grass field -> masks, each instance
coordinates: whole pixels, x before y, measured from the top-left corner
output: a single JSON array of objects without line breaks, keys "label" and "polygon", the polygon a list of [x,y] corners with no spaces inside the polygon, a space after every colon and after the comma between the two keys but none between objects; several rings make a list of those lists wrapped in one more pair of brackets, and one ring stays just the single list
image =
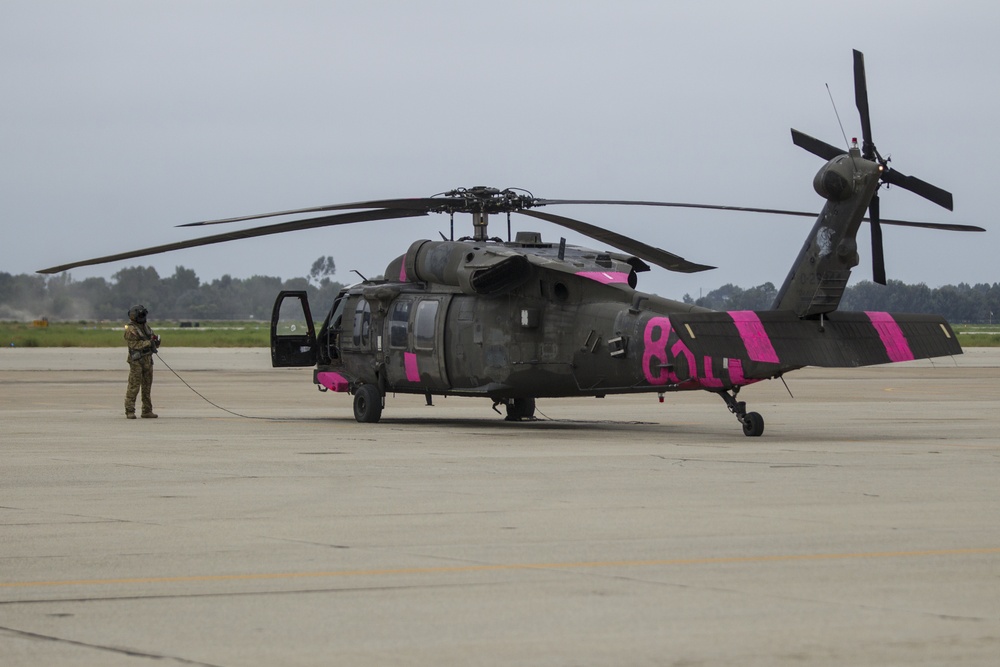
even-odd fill
[{"label": "grass field", "polygon": [[[0,345],[7,347],[123,347],[123,323],[109,322],[53,322],[43,327],[21,322],[0,322]],[[173,321],[150,322],[153,329],[162,337],[165,346],[182,347],[269,347],[269,323],[258,321],[219,321],[199,322],[199,327],[181,327],[179,322]],[[953,325],[963,347],[1000,347],[1000,324],[994,325]]]},{"label": "grass field", "polygon": [[[124,347],[123,334],[123,323],[111,322],[52,322],[45,326],[36,326],[32,323],[10,322],[0,322],[0,345],[7,347]],[[199,322],[197,327],[181,327],[178,321],[151,321],[150,325],[161,338],[165,346],[180,347],[269,347],[269,323],[257,321],[219,321]]]},{"label": "grass field", "polygon": [[995,324],[991,325],[953,325],[953,329],[959,334],[959,340],[963,347],[1000,347],[1000,324]]}]

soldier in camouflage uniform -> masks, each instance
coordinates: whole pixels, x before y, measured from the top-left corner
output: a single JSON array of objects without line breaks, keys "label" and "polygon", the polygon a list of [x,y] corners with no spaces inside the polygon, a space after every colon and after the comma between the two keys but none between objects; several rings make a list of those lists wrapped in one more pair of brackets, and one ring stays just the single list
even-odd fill
[{"label": "soldier in camouflage uniform", "polygon": [[128,349],[128,361],[130,369],[124,405],[126,418],[135,419],[135,401],[141,390],[142,411],[141,418],[158,418],[157,414],[152,412],[151,389],[153,374],[153,362],[152,355],[157,351],[160,339],[146,323],[147,309],[141,305],[135,305],[128,312],[130,322],[126,324],[124,336]]}]

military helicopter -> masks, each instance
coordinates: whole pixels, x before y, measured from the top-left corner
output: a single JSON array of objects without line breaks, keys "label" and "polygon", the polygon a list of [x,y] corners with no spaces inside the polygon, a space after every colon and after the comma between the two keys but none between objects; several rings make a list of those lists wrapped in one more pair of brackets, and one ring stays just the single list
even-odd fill
[{"label": "military helicopter", "polygon": [[[715,311],[637,291],[637,276],[654,265],[671,271],[694,272],[712,268],[598,226],[536,209],[556,205],[621,205],[747,211],[813,217],[809,212],[653,201],[541,199],[522,189],[460,188],[429,197],[374,200],[207,221],[180,226],[203,226],[315,212],[325,215],[200,238],[43,269],[47,273],[220,242],[319,227],[438,214],[451,216],[451,235],[440,240],[417,240],[387,266],[383,278],[363,281],[340,292],[317,330],[305,291],[284,291],[276,298],[271,324],[271,354],[274,367],[314,367],[313,381],[321,391],[352,393],[354,417],[360,422],[379,422],[388,394],[411,394],[478,397],[504,407],[507,420],[533,419],[537,398],[637,393],[700,390],[720,395],[748,437],[762,435],[765,421],[737,398],[741,388],[806,366],[853,367],[961,354],[960,342],[944,318],[933,315],[842,311],[838,309],[852,270],[860,262],[855,238],[864,220],[871,225],[874,281],[886,284],[880,225],[886,224],[956,231],[985,231],[981,227],[881,219],[878,190],[892,184],[952,210],[952,194],[891,168],[873,144],[863,54],[854,50],[855,97],[861,119],[863,141],[841,149],[792,129],[792,142],[826,160],[814,179],[814,189],[826,201],[769,311]],[[511,239],[511,213],[572,229],[616,250],[596,250],[544,241],[537,231],[520,231]],[[455,239],[454,214],[472,215],[473,236]],[[507,240],[489,236],[489,218],[500,214],[507,217]]]}]

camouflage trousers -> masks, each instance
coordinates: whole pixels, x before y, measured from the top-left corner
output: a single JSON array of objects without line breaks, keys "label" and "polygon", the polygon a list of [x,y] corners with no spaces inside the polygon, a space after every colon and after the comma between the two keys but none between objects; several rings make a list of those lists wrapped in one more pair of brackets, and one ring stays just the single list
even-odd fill
[{"label": "camouflage trousers", "polygon": [[142,414],[152,413],[151,390],[153,375],[153,365],[151,356],[146,356],[137,361],[129,361],[130,370],[124,404],[126,414],[134,414],[136,399],[141,390],[141,398]]}]

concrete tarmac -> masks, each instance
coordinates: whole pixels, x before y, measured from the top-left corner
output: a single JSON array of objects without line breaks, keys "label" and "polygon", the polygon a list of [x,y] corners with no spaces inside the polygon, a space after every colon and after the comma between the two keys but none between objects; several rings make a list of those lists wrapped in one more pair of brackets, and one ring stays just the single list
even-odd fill
[{"label": "concrete tarmac", "polygon": [[349,395],[317,392],[309,369],[271,370],[266,350],[163,349],[152,389],[158,420],[125,420],[122,405],[127,373],[124,350],[0,349],[0,531],[0,665],[271,665],[998,665],[1000,649],[1000,350],[973,349],[954,359],[851,370],[804,369],[787,377],[792,399],[779,380],[752,386],[739,395],[767,420],[763,438],[746,438],[719,398],[703,393],[637,396],[539,401],[539,421],[507,424],[484,400],[390,396],[380,424],[356,424]]}]

